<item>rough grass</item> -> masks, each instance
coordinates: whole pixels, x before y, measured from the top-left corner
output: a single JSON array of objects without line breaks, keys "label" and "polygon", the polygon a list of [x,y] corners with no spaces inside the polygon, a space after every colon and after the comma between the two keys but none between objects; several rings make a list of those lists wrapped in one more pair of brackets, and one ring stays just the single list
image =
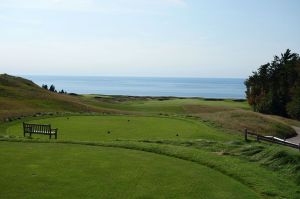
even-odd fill
[{"label": "rough grass", "polygon": [[239,102],[231,100],[224,100],[220,101],[212,100],[207,100],[199,98],[163,98],[163,100],[158,97],[157,98],[151,97],[153,98],[141,97],[129,97],[125,101],[126,97],[111,96],[110,98],[100,96],[90,95],[86,95],[84,96],[87,101],[92,102],[95,106],[99,106],[114,109],[130,111],[137,111],[157,113],[157,112],[174,113],[187,113],[185,106],[189,106],[191,105],[198,106],[207,106],[213,108],[213,107],[226,108],[237,108],[249,110],[250,109],[249,105],[245,102]]},{"label": "rough grass", "polygon": [[263,135],[271,135],[276,136],[282,138],[288,138],[296,135],[295,130],[286,122],[277,117],[271,116],[243,110],[233,110],[229,111],[223,111],[215,113],[198,113],[193,115],[197,116],[205,120],[208,120],[223,128],[235,130],[242,131],[246,128],[253,132]]},{"label": "rough grass", "polygon": [[230,156],[251,162],[254,162],[270,170],[283,174],[289,178],[293,179],[293,181],[300,185],[300,154],[298,150],[294,149],[287,148],[283,146],[279,146],[275,144],[266,143],[250,142],[245,142],[241,140],[237,140],[232,142],[223,142],[204,140],[188,140],[184,141],[172,140],[159,140],[155,141],[151,140],[140,140],[140,142],[147,143],[167,144],[172,145],[190,147],[212,152],[213,152],[219,155],[225,155]]}]

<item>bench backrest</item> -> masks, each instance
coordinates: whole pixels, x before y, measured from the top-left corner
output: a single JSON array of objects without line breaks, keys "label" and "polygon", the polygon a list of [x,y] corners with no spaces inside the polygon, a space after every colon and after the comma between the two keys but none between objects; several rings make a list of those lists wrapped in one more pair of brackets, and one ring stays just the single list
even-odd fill
[{"label": "bench backrest", "polygon": [[24,132],[33,133],[43,133],[47,134],[48,132],[50,135],[51,131],[51,125],[35,124],[31,124],[23,123]]}]

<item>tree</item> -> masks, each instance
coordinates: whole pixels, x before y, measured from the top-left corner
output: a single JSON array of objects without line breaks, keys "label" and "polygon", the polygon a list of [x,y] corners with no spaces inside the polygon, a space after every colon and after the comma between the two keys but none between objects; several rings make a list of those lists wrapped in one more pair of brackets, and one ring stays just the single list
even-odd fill
[{"label": "tree", "polygon": [[293,118],[300,119],[300,102],[299,104],[300,100],[300,88],[298,88],[296,93],[292,100],[287,104],[287,112],[289,116]]},{"label": "tree", "polygon": [[55,88],[56,87],[52,84],[49,89],[49,91],[54,92],[56,92]]},{"label": "tree", "polygon": [[61,94],[67,94],[65,93],[67,92],[62,89],[62,90],[58,92]]},{"label": "tree", "polygon": [[274,55],[274,60],[264,65],[260,66],[258,70],[254,72],[245,82],[246,88],[246,94],[248,102],[253,108],[256,111],[269,114],[275,114],[283,116],[287,116],[300,119],[300,91],[298,91],[300,87],[300,59],[298,54],[292,53],[289,49],[279,57]]},{"label": "tree", "polygon": [[43,88],[47,90],[48,90],[48,85],[44,84],[43,83],[42,88]]}]

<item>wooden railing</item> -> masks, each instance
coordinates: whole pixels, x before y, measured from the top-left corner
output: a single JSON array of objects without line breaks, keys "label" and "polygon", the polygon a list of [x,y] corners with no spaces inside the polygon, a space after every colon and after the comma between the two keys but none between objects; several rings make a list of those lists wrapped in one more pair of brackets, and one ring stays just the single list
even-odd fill
[{"label": "wooden railing", "polygon": [[283,139],[278,138],[273,136],[263,136],[256,133],[251,132],[246,129],[244,131],[245,141],[248,141],[248,136],[252,136],[256,137],[256,140],[259,141],[260,141],[260,140],[269,142],[281,145],[287,146],[292,148],[299,149],[300,152],[300,143],[298,144],[292,143],[287,141]]}]

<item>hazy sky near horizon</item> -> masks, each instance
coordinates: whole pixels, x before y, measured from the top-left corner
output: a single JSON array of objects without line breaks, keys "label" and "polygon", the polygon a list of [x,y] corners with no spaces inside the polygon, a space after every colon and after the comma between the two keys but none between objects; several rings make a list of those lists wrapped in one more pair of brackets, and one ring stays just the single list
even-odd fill
[{"label": "hazy sky near horizon", "polygon": [[18,75],[24,74],[71,75],[93,75],[138,76],[231,77],[246,77],[260,65],[270,61],[275,54],[279,54],[288,48],[295,52],[300,53],[300,0],[251,0],[246,1],[234,0],[25,0],[0,0],[0,73],[6,73]]}]

